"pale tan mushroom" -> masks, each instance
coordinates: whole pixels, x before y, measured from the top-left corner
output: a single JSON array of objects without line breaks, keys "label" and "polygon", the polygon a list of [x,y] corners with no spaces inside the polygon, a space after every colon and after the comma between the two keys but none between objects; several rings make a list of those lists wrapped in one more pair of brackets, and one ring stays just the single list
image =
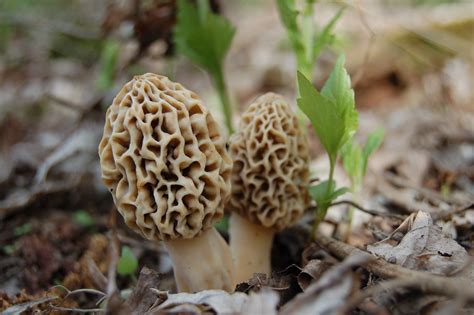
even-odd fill
[{"label": "pale tan mushroom", "polygon": [[230,195],[230,182],[232,162],[225,148],[226,141],[218,125],[196,94],[162,76],[149,73],[134,78],[122,88],[107,111],[103,137],[99,146],[99,151],[103,181],[110,191],[118,210],[130,228],[150,240],[163,240],[171,256],[179,291],[193,292],[208,289],[220,289],[229,290],[233,289],[232,260],[228,246],[212,225],[223,217],[224,206]]},{"label": "pale tan mushroom", "polygon": [[295,222],[302,214],[309,202],[307,188],[309,181],[309,154],[306,137],[299,127],[298,120],[282,97],[273,93],[267,93],[254,101],[242,116],[238,133],[231,138],[230,152],[234,162],[232,174],[232,195],[228,207],[232,212],[230,222],[230,241],[234,262],[236,283],[247,281],[255,272],[270,274],[271,268],[270,253],[274,234]]}]

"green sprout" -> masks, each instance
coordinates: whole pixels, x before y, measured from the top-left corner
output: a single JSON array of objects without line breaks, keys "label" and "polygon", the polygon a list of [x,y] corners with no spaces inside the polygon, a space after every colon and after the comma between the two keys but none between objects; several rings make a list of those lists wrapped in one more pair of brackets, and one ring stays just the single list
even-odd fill
[{"label": "green sprout", "polygon": [[116,40],[109,39],[104,42],[100,58],[100,69],[97,81],[97,85],[100,89],[105,90],[112,87],[114,81],[117,64],[119,53],[119,44]]},{"label": "green sprout", "polygon": [[138,267],[138,261],[137,259],[131,250],[128,246],[123,246],[121,250],[121,255],[118,262],[117,267],[117,271],[120,275],[124,276],[129,275],[133,275],[137,269]]},{"label": "green sprout", "polygon": [[302,10],[297,11],[295,0],[277,0],[277,5],[281,20],[287,32],[290,43],[296,56],[297,70],[303,74],[307,78],[312,79],[314,65],[323,48],[334,43],[335,37],[332,32],[336,23],[343,13],[343,9],[340,9],[332,19],[318,32],[315,32],[317,28],[313,20],[313,9],[315,0],[304,0],[304,4]]},{"label": "green sprout", "polygon": [[[371,154],[380,147],[384,137],[385,132],[383,128],[379,128],[370,133],[363,147],[351,140],[342,148],[341,153],[344,168],[350,179],[351,183],[351,190],[355,198],[357,199],[366,173],[368,160]],[[354,211],[354,207],[350,207],[348,216],[349,226],[348,231],[351,231],[352,221]]]},{"label": "green sprout", "polygon": [[22,236],[27,234],[31,232],[32,228],[32,224],[30,223],[26,223],[14,228],[14,235],[17,236]]},{"label": "green sprout", "polygon": [[78,210],[74,212],[73,217],[74,221],[81,226],[87,228],[93,226],[94,226],[95,222],[94,220],[89,213],[84,210]]},{"label": "green sprout", "polygon": [[233,133],[232,116],[232,106],[224,77],[223,66],[223,62],[235,34],[235,28],[228,20],[221,16],[212,13],[209,8],[208,0],[197,0],[197,7],[188,1],[184,0],[178,0],[178,7],[177,21],[174,31],[174,40],[178,51],[206,70],[209,74],[218,93],[224,115],[226,127],[231,135]]},{"label": "green sprout", "polygon": [[324,218],[329,207],[334,199],[349,191],[347,187],[336,189],[336,184],[333,178],[335,166],[342,147],[352,138],[356,131],[358,126],[358,114],[355,108],[354,92],[351,86],[351,81],[349,76],[344,67],[345,58],[342,54],[338,59],[328,79],[320,91],[313,87],[312,83],[305,77],[303,73],[298,72],[298,79],[299,93],[300,97],[297,101],[299,107],[309,119],[315,131],[329,158],[330,166],[328,179],[314,186],[309,187],[309,192],[312,197],[317,203],[317,212],[313,230],[315,232],[319,224]]}]

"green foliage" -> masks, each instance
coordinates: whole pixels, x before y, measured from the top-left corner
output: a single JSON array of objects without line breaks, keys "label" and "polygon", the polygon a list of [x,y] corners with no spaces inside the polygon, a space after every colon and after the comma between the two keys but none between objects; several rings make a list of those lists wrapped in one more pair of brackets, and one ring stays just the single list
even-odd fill
[{"label": "green foliage", "polygon": [[31,223],[26,223],[14,228],[14,235],[17,236],[21,236],[27,234],[31,232],[32,227]]},{"label": "green foliage", "polygon": [[178,51],[189,58],[194,62],[201,66],[211,73],[218,73],[222,67],[224,58],[229,48],[236,30],[227,19],[211,13],[206,7],[207,1],[199,1],[199,5],[198,10],[190,1],[180,0],[178,2],[179,9],[177,23],[174,30],[175,41]]},{"label": "green foliage", "polygon": [[109,39],[104,42],[102,52],[101,50],[100,65],[100,70],[98,79],[97,84],[99,88],[103,89],[107,89],[111,87],[113,83],[115,75],[117,61],[119,53],[119,43],[114,40]]},{"label": "green foliage", "polygon": [[336,184],[333,178],[334,169],[340,150],[352,137],[356,131],[358,126],[358,114],[355,108],[354,93],[351,87],[350,77],[344,68],[345,55],[341,55],[338,59],[329,77],[320,92],[315,89],[309,80],[300,72],[298,72],[298,79],[299,93],[300,97],[297,101],[299,107],[309,119],[321,143],[325,149],[328,155],[330,163],[329,179],[309,188],[310,195],[317,202],[318,210],[317,220],[315,222],[314,229],[322,221],[332,201],[341,195],[347,192],[348,188],[342,188],[336,189]]},{"label": "green foliage", "polygon": [[380,128],[372,132],[368,137],[364,147],[362,147],[358,144],[352,141],[346,144],[341,151],[341,157],[342,155],[344,169],[351,179],[353,191],[358,190],[365,176],[369,157],[382,143],[384,136],[384,129]]},{"label": "green foliage", "polygon": [[124,276],[129,275],[133,275],[137,269],[138,267],[138,261],[137,259],[131,250],[128,246],[122,246],[121,252],[121,256],[118,262],[117,267],[117,271],[120,275]]},{"label": "green foliage", "polygon": [[235,28],[228,20],[221,16],[212,13],[209,9],[208,0],[197,0],[197,7],[189,1],[183,0],[178,0],[178,9],[177,21],[174,31],[174,41],[178,51],[209,72],[213,80],[215,86],[220,98],[226,122],[227,128],[231,134],[233,132],[232,121],[232,111],[223,73],[223,65],[224,59],[230,47],[233,38],[235,34]]},{"label": "green foliage", "polygon": [[9,255],[10,256],[14,254],[18,248],[18,242],[14,242],[16,243],[6,245],[2,248],[5,254]]},{"label": "green foliage", "polygon": [[298,80],[300,97],[297,101],[299,107],[306,115],[310,120],[315,131],[320,141],[324,147],[330,159],[331,165],[335,164],[338,152],[347,141],[352,137],[356,130],[358,125],[358,115],[355,108],[354,93],[351,87],[351,82],[349,76],[344,68],[344,55],[341,55],[338,59],[329,78],[320,92],[316,90],[308,79],[300,72],[298,72]]},{"label": "green foliage", "polygon": [[78,224],[83,227],[89,227],[94,226],[95,222],[94,220],[89,213],[83,210],[78,210],[74,212],[73,217],[74,221]]},{"label": "green foliage", "polygon": [[223,218],[214,225],[215,228],[222,232],[227,232],[229,228],[229,216],[227,215],[226,214]]},{"label": "green foliage", "polygon": [[287,31],[288,37],[296,56],[298,71],[302,72],[304,76],[311,78],[314,65],[323,48],[334,43],[334,37],[332,31],[336,23],[343,13],[343,9],[339,10],[337,14],[327,23],[319,33],[315,32],[316,26],[313,21],[313,8],[314,0],[305,0],[303,10],[297,11],[295,0],[277,0],[277,5],[281,20]]},{"label": "green foliage", "polygon": [[336,190],[336,182],[333,180],[330,182],[327,180],[316,185],[309,187],[309,191],[310,195],[320,208],[328,208],[333,200],[346,193],[350,191],[347,187],[343,187]]}]

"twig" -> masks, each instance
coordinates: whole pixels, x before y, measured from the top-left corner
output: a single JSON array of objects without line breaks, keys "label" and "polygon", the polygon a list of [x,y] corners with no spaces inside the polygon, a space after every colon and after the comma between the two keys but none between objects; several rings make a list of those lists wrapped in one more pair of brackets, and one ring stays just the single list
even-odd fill
[{"label": "twig", "polygon": [[433,213],[431,215],[434,221],[439,220],[443,220],[447,219],[453,215],[462,213],[463,212],[472,209],[474,209],[474,203],[471,203],[467,205],[462,207],[456,208],[450,211],[439,212]]},{"label": "twig", "polygon": [[386,172],[382,175],[392,184],[406,188],[412,189],[416,191],[424,196],[428,199],[432,201],[440,202],[441,201],[446,203],[455,204],[460,204],[465,203],[465,199],[464,201],[459,198],[444,196],[440,193],[434,190],[426,188],[416,186],[410,183],[406,180],[399,176]]},{"label": "twig", "polygon": [[62,307],[56,306],[50,304],[49,307],[52,309],[60,311],[65,311],[83,313],[88,313],[99,312],[103,312],[104,310],[100,308],[90,309],[71,308]]},{"label": "twig", "polygon": [[[377,258],[365,264],[364,268],[370,272],[384,279],[394,279],[392,278],[408,279],[412,281],[416,288],[426,293],[454,297],[459,297],[469,302],[474,302],[474,290],[470,284],[459,278],[450,278],[425,272],[408,269],[394,264],[390,264],[381,258]],[[359,253],[367,253],[355,247],[319,233],[316,234],[316,242],[323,248],[339,259],[344,259],[349,256]]]},{"label": "twig", "polygon": [[[375,295],[382,292],[405,288],[406,289],[422,289],[422,286],[420,284],[419,279],[401,278],[381,282],[356,293],[345,305],[344,308],[341,312],[341,314],[349,313],[349,311],[356,307],[361,303],[367,298]],[[453,298],[460,298],[460,296],[458,295],[453,296]],[[442,295],[449,295],[447,291]],[[435,294],[438,293],[439,292],[434,292]],[[426,292],[429,293],[434,293],[432,292]]]},{"label": "twig", "polygon": [[376,210],[367,209],[363,207],[355,202],[350,200],[341,200],[343,201],[338,201],[331,204],[330,207],[338,205],[345,204],[352,206],[366,213],[376,216],[390,217],[402,220],[406,219],[404,218],[406,217],[402,215],[385,212],[381,212]]}]

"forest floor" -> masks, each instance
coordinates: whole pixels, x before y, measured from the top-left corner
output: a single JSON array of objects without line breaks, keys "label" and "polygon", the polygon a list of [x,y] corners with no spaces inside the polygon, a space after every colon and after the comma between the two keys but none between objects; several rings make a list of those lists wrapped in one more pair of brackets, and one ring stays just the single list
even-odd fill
[{"label": "forest floor", "polygon": [[[162,312],[273,314],[472,314],[474,307],[474,146],[473,37],[474,11],[469,2],[428,6],[367,4],[347,9],[336,29],[341,36],[338,49],[346,50],[349,71],[352,75],[360,121],[357,137],[360,141],[379,126],[385,129],[385,141],[370,159],[361,194],[341,196],[330,209],[313,242],[310,235],[314,206],[308,209],[300,222],[276,235],[272,251],[273,275],[256,274],[253,279],[237,286],[236,292],[206,291],[190,294],[177,293],[170,260],[162,244],[145,240],[128,229],[114,207],[111,196],[101,183],[97,147],[103,129],[104,111],[121,85],[139,72],[164,73],[196,92],[213,107],[218,102],[206,74],[181,57],[164,57],[166,34],[161,34],[152,45],[146,46],[148,29],[143,30],[142,37],[124,37],[129,23],[122,7],[107,7],[94,1],[73,2],[53,10],[48,7],[14,7],[0,13],[11,27],[8,43],[0,42],[0,130],[0,308],[1,314],[32,313],[37,310],[53,313],[92,311],[113,314],[156,314]],[[243,110],[257,96],[268,91],[281,93],[294,104],[295,64],[273,5],[242,2],[223,7],[223,14],[229,17],[239,30],[226,64],[226,73],[235,103]],[[119,38],[120,50],[110,88],[100,88],[97,79],[104,71],[101,47],[110,38]],[[317,140],[309,129],[314,180],[327,175],[328,162]],[[322,54],[314,82],[320,85],[326,77],[335,59],[333,51]],[[117,263],[125,246],[140,266],[129,273],[117,272]],[[324,4],[319,12],[323,23],[337,10],[330,4]],[[349,180],[339,164],[334,177],[339,184],[349,186]],[[348,230],[347,213],[350,207],[356,208],[352,230]],[[228,238],[225,225],[219,225],[219,231]]]}]

